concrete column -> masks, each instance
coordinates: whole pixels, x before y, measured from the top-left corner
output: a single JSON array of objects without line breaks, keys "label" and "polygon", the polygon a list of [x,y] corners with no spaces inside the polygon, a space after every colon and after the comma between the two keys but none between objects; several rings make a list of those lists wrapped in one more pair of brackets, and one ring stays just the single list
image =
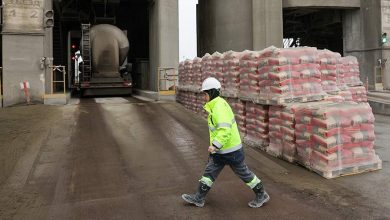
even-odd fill
[{"label": "concrete column", "polygon": [[157,91],[157,84],[158,82],[157,71],[159,67],[178,67],[179,59],[179,45],[178,4],[178,0],[154,0],[149,7],[149,40],[150,62],[150,80],[149,89],[153,91]]},{"label": "concrete column", "polygon": [[43,50],[44,36],[40,35],[23,35],[3,34],[3,89],[3,102],[4,106],[8,106],[25,102],[25,96],[20,87],[20,83],[25,79],[30,85],[29,93],[32,100],[42,102],[42,98],[45,92],[43,84],[41,80],[44,76],[44,69],[40,69],[40,58],[44,56]]},{"label": "concrete column", "polygon": [[199,0],[198,7],[199,24],[198,25],[199,30],[198,41],[199,47],[198,56],[202,57],[205,53],[224,52],[229,50],[240,51],[253,48],[252,19],[252,0]]},{"label": "concrete column", "polygon": [[[51,28],[45,28],[44,31],[44,56],[47,60],[46,59],[45,78],[45,93],[48,94],[52,92],[51,89],[52,84],[51,81],[51,71],[49,67],[51,65],[53,65],[53,28],[49,27]],[[45,4],[44,6],[45,10],[52,10],[52,0],[44,0]]]},{"label": "concrete column", "polygon": [[269,46],[273,45],[277,47],[283,47],[283,15],[282,0],[252,0],[253,30],[253,50],[261,50]]},{"label": "concrete column", "polygon": [[40,61],[42,57],[46,56],[46,51],[51,50],[52,46],[45,43],[46,34],[43,28],[43,13],[47,3],[51,4],[51,0],[39,0],[35,1],[11,1],[3,5],[3,10],[5,13],[3,17],[4,24],[2,32],[2,55],[3,71],[3,103],[5,107],[19,103],[25,102],[25,96],[20,87],[21,82],[26,81],[30,83],[29,93],[32,101],[42,102],[45,91],[45,86],[44,82],[45,76],[45,69],[41,66]]},{"label": "concrete column", "polygon": [[380,59],[382,52],[382,48],[380,43],[381,27],[381,17],[377,15],[381,13],[380,1],[371,1],[361,0],[361,10],[346,10],[343,17],[344,54],[345,56],[350,55],[356,56],[358,58],[360,65],[360,75],[361,79],[365,84],[368,78],[368,85],[369,89],[374,89],[375,85],[375,73],[377,70],[377,60]]},{"label": "concrete column", "polygon": [[[382,66],[382,76],[383,88],[387,90],[390,90],[390,43],[388,42],[382,46],[381,60],[386,60]],[[390,0],[381,0],[381,10],[382,14],[381,18],[382,18],[381,26],[381,30],[382,30],[380,34],[385,33],[387,33],[388,38],[390,38]]]}]

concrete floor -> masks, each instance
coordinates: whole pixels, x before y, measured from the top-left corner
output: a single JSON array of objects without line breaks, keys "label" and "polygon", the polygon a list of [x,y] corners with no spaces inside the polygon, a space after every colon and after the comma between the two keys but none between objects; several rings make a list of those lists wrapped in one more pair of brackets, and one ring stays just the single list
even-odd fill
[{"label": "concrete floor", "polygon": [[253,198],[252,192],[226,167],[209,193],[204,209],[186,205],[180,198],[180,194],[194,191],[207,160],[208,132],[205,120],[173,102],[150,102],[130,97],[74,100],[68,106],[51,106],[35,105],[0,109],[0,219],[265,219],[390,219],[390,149],[388,144],[390,140],[390,117],[376,115],[377,151],[383,161],[383,170],[357,175],[327,180],[301,167],[274,158],[254,149],[246,147],[247,164],[263,181],[272,199],[265,207],[258,209],[247,208],[247,202]]}]

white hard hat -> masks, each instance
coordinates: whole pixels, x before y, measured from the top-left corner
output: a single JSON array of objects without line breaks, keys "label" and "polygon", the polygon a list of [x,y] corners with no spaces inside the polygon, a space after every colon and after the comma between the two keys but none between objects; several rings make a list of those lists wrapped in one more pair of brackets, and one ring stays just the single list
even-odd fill
[{"label": "white hard hat", "polygon": [[79,50],[75,52],[76,55],[80,55],[81,54]]},{"label": "white hard hat", "polygon": [[212,89],[219,89],[221,88],[221,84],[217,79],[213,77],[210,77],[208,78],[203,81],[201,90],[204,91]]}]

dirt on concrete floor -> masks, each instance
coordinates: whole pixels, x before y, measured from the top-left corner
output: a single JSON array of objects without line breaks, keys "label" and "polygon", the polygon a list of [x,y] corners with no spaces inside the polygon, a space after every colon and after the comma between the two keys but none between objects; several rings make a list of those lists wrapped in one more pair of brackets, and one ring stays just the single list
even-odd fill
[{"label": "dirt on concrete floor", "polygon": [[[141,101],[133,98],[109,98],[105,99],[83,99],[80,104],[63,106],[47,106],[39,105],[0,109],[0,159],[2,163],[0,193],[0,219],[211,219],[390,219],[388,199],[389,176],[387,170],[331,180],[327,180],[301,167],[277,159],[255,149],[246,147],[247,164],[262,180],[271,197],[270,203],[260,209],[249,209],[246,203],[253,198],[253,193],[226,167],[214,185],[207,198],[206,206],[201,209],[187,205],[181,200],[180,195],[194,191],[207,161],[208,131],[204,119],[186,110],[176,103],[164,102],[158,103]],[[390,133],[389,126],[385,124],[379,124],[378,144],[382,146],[384,136],[388,137]],[[385,148],[378,152],[384,155],[382,159],[389,160],[389,151]],[[376,122],[390,120],[385,117]],[[388,169],[388,164],[384,164],[384,169]],[[372,184],[375,188],[363,184]]]},{"label": "dirt on concrete floor", "polygon": [[48,131],[56,118],[60,118],[62,110],[61,107],[36,105],[32,105],[28,106],[20,106],[0,109],[0,184],[3,184],[10,174],[11,173],[20,157],[24,154],[28,147],[39,143],[46,136]]}]

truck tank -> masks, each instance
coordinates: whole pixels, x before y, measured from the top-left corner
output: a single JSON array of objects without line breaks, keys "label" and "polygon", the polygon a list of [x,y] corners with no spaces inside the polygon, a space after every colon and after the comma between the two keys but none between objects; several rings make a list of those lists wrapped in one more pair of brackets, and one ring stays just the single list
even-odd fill
[{"label": "truck tank", "polygon": [[90,31],[91,42],[92,64],[92,78],[115,78],[120,77],[119,69],[125,60],[127,56],[129,49],[129,42],[124,32],[115,26],[107,24],[100,24],[92,27]]}]

